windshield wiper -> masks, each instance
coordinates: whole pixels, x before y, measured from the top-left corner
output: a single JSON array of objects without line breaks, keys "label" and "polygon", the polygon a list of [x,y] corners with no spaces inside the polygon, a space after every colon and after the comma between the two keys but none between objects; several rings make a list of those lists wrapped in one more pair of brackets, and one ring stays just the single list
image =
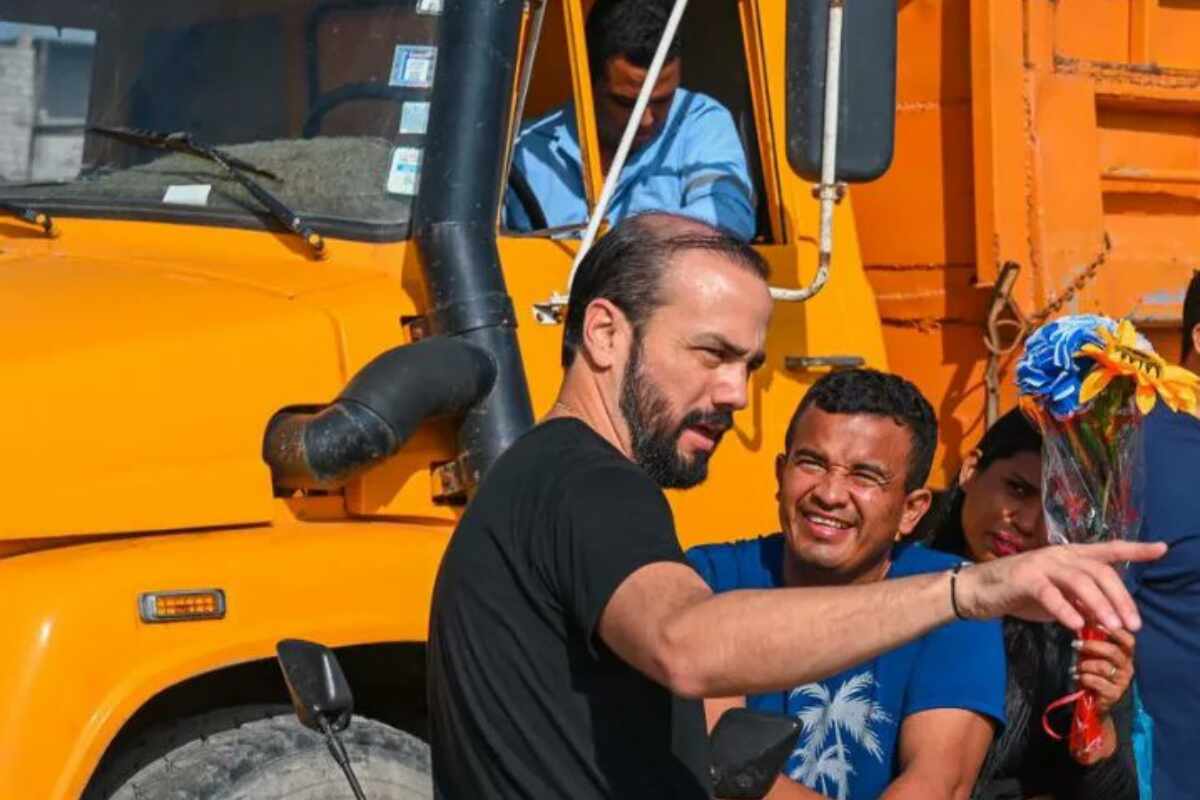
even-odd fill
[{"label": "windshield wiper", "polygon": [[57,230],[50,215],[46,212],[20,205],[7,202],[0,202],[0,212],[17,218],[42,228],[45,234],[52,238],[57,237]]},{"label": "windshield wiper", "polygon": [[168,133],[140,129],[100,126],[89,126],[86,130],[135,145],[187,154],[204,159],[216,164],[236,181],[288,230],[300,236],[316,258],[323,258],[325,254],[325,244],[323,238],[308,225],[303,218],[293,211],[273,194],[246,173],[251,173],[279,181],[277,175],[210,146],[197,142],[190,133],[181,131]]}]

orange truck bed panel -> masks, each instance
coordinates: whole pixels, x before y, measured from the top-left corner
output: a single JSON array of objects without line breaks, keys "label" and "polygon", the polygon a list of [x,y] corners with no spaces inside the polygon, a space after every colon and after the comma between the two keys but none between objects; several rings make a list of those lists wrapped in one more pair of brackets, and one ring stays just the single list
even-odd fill
[{"label": "orange truck bed panel", "polygon": [[[1155,0],[976,0],[965,2],[912,0],[900,3],[896,157],[891,171],[877,182],[853,189],[863,259],[878,298],[891,367],[913,378],[934,401],[942,420],[943,447],[935,480],[949,481],[962,450],[975,442],[985,426],[985,324],[996,278],[1007,262],[1020,267],[1012,297],[1025,317],[1089,311],[1133,319],[1169,359],[1177,356],[1182,295],[1192,271],[1200,261],[1200,55],[1200,8]],[[999,408],[1012,407],[1012,355],[1000,359]]]}]

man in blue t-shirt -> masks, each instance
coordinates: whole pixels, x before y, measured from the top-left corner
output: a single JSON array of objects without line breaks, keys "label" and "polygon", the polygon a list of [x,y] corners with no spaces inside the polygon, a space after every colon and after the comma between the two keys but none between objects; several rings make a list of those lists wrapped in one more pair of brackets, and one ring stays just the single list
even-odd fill
[{"label": "man in blue t-shirt", "polygon": [[[959,560],[900,540],[909,535],[929,507],[931,495],[924,487],[936,445],[937,427],[931,406],[912,384],[898,376],[865,369],[836,372],[822,378],[806,394],[789,424],[783,452],[776,462],[781,533],[733,543],[695,547],[686,555],[714,592],[782,587],[847,586],[949,569]],[[800,741],[769,798],[955,798],[968,796],[997,726],[1004,723],[1005,660],[1000,623],[958,621],[830,677],[784,691],[705,701],[710,726],[727,707],[744,703],[753,709],[791,715],[804,725]]]},{"label": "man in blue t-shirt", "polygon": [[[1200,684],[1194,677],[1200,665],[1200,495],[1197,471],[1200,467],[1200,419],[1186,413],[1174,413],[1160,403],[1146,420],[1144,432],[1146,480],[1141,540],[1168,542],[1168,554],[1154,564],[1136,565],[1130,571],[1131,588],[1145,624],[1137,639],[1137,687],[1153,723],[1151,767],[1154,800],[1192,800],[1200,795],[1200,785],[1191,748],[1200,718]],[[1186,293],[1183,311],[1182,366],[1195,371],[1200,370],[1200,271],[1194,275]]]},{"label": "man in blue t-shirt", "polygon": [[[618,179],[606,217],[611,224],[644,211],[665,211],[700,220],[744,241],[754,237],[756,230],[755,200],[744,149],[731,113],[715,99],[680,87],[682,64],[677,39],[672,45],[638,127],[630,154]],[[666,0],[598,0],[589,13],[586,30],[601,166],[608,172],[672,7]],[[540,226],[533,221],[539,209],[548,228],[586,223],[589,213],[583,179],[583,165],[574,104],[568,103],[523,126],[518,138],[512,164],[515,184],[526,184],[528,192],[508,191],[504,205],[505,223],[511,230],[528,231]]]}]

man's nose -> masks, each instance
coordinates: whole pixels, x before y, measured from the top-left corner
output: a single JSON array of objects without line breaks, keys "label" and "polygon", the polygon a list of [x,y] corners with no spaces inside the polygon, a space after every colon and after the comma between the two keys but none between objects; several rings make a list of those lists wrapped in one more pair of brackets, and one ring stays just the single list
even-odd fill
[{"label": "man's nose", "polygon": [[744,365],[730,364],[719,370],[716,379],[716,383],[713,388],[712,399],[714,406],[734,410],[740,410],[748,406],[748,390],[749,374]]},{"label": "man's nose", "polygon": [[648,105],[643,113],[641,118],[639,121],[639,129],[643,131],[649,130],[654,126],[655,120],[655,116],[653,111]]},{"label": "man's nose", "polygon": [[844,478],[840,471],[831,468],[825,470],[813,487],[810,496],[821,506],[829,509],[841,507],[847,503],[849,495],[844,482]]}]

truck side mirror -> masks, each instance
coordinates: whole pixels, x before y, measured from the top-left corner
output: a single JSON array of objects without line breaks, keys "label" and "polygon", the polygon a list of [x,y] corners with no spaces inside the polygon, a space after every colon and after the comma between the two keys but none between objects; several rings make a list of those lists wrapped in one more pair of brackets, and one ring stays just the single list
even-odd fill
[{"label": "truck side mirror", "polygon": [[830,5],[842,2],[842,25],[835,180],[849,182],[870,181],[882,175],[891,164],[894,142],[897,47],[897,0],[832,0],[789,0],[787,22],[787,138],[789,162],[796,173],[814,182],[820,179],[825,100],[827,47],[829,36]]},{"label": "truck side mirror", "polygon": [[718,798],[755,799],[764,797],[773,785],[793,751],[801,731],[800,722],[789,717],[752,711],[744,708],[734,708],[723,713],[710,735],[710,777],[714,796]]},{"label": "truck side mirror", "polygon": [[[327,727],[333,731],[341,731],[349,725],[353,710],[352,692],[334,653],[325,646],[304,640],[286,639],[277,643],[277,654],[297,717],[303,725],[317,732],[325,733]],[[323,719],[327,726],[321,725]]]}]

